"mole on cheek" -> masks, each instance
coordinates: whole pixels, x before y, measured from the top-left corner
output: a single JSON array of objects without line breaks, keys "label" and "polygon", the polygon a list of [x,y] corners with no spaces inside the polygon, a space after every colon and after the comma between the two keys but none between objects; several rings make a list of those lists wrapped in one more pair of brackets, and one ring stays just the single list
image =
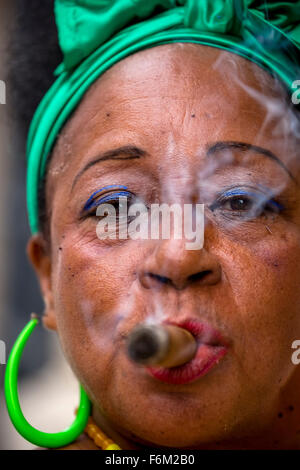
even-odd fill
[{"label": "mole on cheek", "polygon": [[[257,254],[262,262],[267,266],[271,268],[275,271],[278,271],[278,268],[284,264],[281,261],[281,253],[274,249],[275,248],[269,249],[268,243],[264,243],[263,249],[258,252]],[[269,235],[268,231],[266,236],[270,236]]]},{"label": "mole on cheek", "polygon": [[71,267],[68,267],[68,271],[70,276],[73,278],[74,278],[76,273],[72,271]]}]

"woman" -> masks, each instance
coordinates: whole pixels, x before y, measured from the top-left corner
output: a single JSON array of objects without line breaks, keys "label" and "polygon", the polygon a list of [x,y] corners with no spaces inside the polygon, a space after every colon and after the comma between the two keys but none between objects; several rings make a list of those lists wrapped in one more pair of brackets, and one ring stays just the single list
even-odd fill
[{"label": "woman", "polygon": [[[299,402],[300,370],[291,360],[293,341],[300,338],[300,297],[299,114],[292,100],[293,86],[299,72],[299,2],[151,1],[121,1],[106,4],[56,1],[56,19],[65,62],[56,72],[59,76],[36,112],[29,136],[28,201],[29,219],[33,234],[28,244],[28,254],[38,276],[46,306],[43,322],[46,327],[57,331],[66,357],[91,402],[93,424],[69,448],[110,448],[135,449],[155,447],[194,449],[231,448],[299,448],[300,412]],[[148,208],[155,203],[204,204],[204,242],[196,249],[186,249],[186,237],[161,239],[118,237],[123,218],[119,217],[116,237],[101,238],[97,230],[100,206],[108,202],[117,207],[121,195],[129,207],[138,199]],[[198,342],[198,351],[192,360],[181,366],[160,370],[136,365],[127,355],[126,343],[137,324],[170,322],[191,332]],[[101,446],[101,431],[111,439]]]}]

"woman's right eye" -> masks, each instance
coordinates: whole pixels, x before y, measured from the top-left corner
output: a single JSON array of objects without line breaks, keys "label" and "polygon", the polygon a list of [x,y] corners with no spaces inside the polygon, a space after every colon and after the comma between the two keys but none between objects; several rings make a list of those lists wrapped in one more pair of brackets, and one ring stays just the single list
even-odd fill
[{"label": "woman's right eye", "polygon": [[113,214],[115,214],[118,219],[120,212],[124,217],[125,210],[127,216],[127,209],[130,203],[134,198],[133,194],[127,191],[120,191],[115,193],[107,194],[104,196],[96,198],[90,202],[88,206],[84,208],[84,216],[89,217],[93,216],[96,217],[101,218],[101,216],[105,216],[105,212],[103,214],[101,209],[105,204],[104,211],[109,212],[107,206],[108,205],[114,208]]}]

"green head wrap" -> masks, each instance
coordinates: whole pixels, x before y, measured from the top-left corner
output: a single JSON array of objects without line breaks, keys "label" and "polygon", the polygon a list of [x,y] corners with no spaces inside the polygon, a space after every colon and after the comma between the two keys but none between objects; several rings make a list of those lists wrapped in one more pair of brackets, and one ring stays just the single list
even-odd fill
[{"label": "green head wrap", "polygon": [[38,215],[38,188],[45,171],[47,158],[61,129],[92,83],[110,67],[127,56],[140,50],[168,43],[181,42],[197,43],[231,51],[256,63],[279,77],[290,93],[294,93],[293,82],[300,77],[300,1],[234,0],[55,0],[55,13],[60,45],[64,55],[63,63],[56,70],[57,79],[40,104],[31,123],[28,139],[27,201],[30,227],[33,234],[39,230]]}]

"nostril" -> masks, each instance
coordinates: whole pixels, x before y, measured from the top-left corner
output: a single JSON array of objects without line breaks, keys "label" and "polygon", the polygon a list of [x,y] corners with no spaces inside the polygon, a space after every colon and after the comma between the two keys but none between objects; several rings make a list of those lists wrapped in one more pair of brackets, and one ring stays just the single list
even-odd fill
[{"label": "nostril", "polygon": [[167,277],[158,275],[158,274],[151,273],[147,273],[147,276],[151,278],[152,279],[156,280],[161,283],[164,284],[172,284],[172,280]]},{"label": "nostril", "polygon": [[203,270],[205,271],[198,272],[193,274],[188,277],[188,281],[190,282],[194,282],[200,280],[201,280],[205,277],[206,277],[213,272],[210,270]]},{"label": "nostril", "polygon": [[[179,279],[175,280],[176,279],[170,279],[169,277],[163,276],[150,272],[145,273],[145,279],[148,279],[148,284],[146,280],[147,287],[150,287],[151,279],[158,286],[163,284],[168,285],[180,290],[192,283],[202,280],[206,279],[208,280],[213,277],[213,271],[209,270],[204,270],[193,274],[187,277],[184,281]],[[151,286],[154,287],[154,284]]]},{"label": "nostril", "polygon": [[145,288],[150,289],[155,288],[153,289],[162,288],[164,284],[165,285],[173,285],[172,281],[169,277],[159,275],[152,272],[144,272],[139,275],[139,278],[141,283]]}]

